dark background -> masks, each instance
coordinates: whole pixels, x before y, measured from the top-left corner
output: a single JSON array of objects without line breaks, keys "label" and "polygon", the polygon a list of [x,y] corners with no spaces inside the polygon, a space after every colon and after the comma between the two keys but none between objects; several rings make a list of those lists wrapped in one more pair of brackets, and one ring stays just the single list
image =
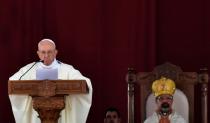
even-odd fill
[{"label": "dark background", "polygon": [[38,57],[36,56],[37,44],[42,38],[49,38],[55,41],[59,50],[58,59],[66,63],[71,64],[85,75],[91,79],[94,91],[93,96],[93,102],[88,119],[87,123],[102,123],[104,110],[110,106],[114,106],[118,108],[122,114],[123,123],[127,123],[127,85],[125,81],[125,77],[128,67],[133,67],[138,71],[151,71],[154,66],[161,64],[167,61],[182,67],[183,71],[197,71],[204,66],[210,69],[210,4],[210,0],[0,0],[0,67],[1,71],[0,78],[0,123],[14,123],[14,121],[7,92],[7,84],[8,78],[16,72],[21,67],[33,61],[37,61]]}]

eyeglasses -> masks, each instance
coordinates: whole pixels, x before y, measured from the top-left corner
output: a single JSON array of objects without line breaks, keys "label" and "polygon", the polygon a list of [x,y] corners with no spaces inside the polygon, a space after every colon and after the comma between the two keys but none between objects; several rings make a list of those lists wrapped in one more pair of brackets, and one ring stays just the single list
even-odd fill
[{"label": "eyeglasses", "polygon": [[43,55],[48,54],[46,55],[51,55],[56,52],[54,51],[56,50],[51,50],[47,51],[38,51],[39,53]]},{"label": "eyeglasses", "polygon": [[158,99],[157,100],[161,101],[165,100],[169,100],[172,101],[173,100],[173,96],[160,96],[156,98]]}]

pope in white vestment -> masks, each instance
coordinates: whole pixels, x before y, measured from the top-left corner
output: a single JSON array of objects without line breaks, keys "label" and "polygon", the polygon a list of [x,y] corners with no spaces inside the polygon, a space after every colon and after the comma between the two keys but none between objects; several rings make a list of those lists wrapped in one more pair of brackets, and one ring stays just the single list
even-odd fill
[{"label": "pope in white vestment", "polygon": [[[92,100],[92,86],[90,80],[82,75],[79,71],[73,68],[73,66],[57,61],[55,57],[57,55],[51,56],[51,50],[44,48],[50,51],[43,52],[41,51],[42,49],[42,45],[45,46],[45,44],[49,45],[50,42],[50,48],[52,48],[52,43],[55,49],[55,43],[48,39],[44,39],[40,42],[38,46],[40,45],[39,49],[40,51],[38,55],[43,62],[31,63],[21,68],[19,71],[9,78],[9,80],[19,80],[21,77],[21,80],[36,80],[36,73],[37,69],[57,69],[58,71],[58,79],[63,80],[78,80],[76,79],[82,80],[80,79],[86,80],[88,87],[89,91],[88,94],[69,94],[69,95],[65,97],[65,108],[61,111],[60,115],[61,115],[58,121],[58,123],[85,123],[91,106]],[[16,123],[41,123],[41,121],[38,117],[38,113],[33,109],[31,96],[27,95],[23,95],[11,94],[9,96],[12,107],[12,108]],[[51,57],[52,62],[48,62],[51,64],[47,64],[47,57]],[[48,53],[46,56],[46,52]],[[46,58],[43,57],[45,56]]]}]

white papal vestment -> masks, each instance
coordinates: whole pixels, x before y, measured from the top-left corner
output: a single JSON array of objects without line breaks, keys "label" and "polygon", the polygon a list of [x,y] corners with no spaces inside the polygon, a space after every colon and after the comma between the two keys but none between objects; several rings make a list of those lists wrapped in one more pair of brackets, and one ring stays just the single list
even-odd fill
[{"label": "white papal vestment", "polygon": [[[181,115],[179,115],[175,112],[174,112],[170,115],[169,116],[170,123],[186,123],[184,119]],[[159,116],[156,112],[154,113],[146,119],[144,123],[159,123],[160,118],[160,114]]]},{"label": "white papal vestment", "polygon": [[[58,123],[85,123],[91,106],[92,100],[92,86],[90,80],[82,75],[79,71],[73,68],[73,66],[56,61],[58,60],[53,60],[55,61],[46,69],[48,69],[51,67],[56,67],[58,70],[58,79],[65,80],[69,80],[74,79],[72,80],[81,79],[86,80],[88,86],[89,92],[88,94],[71,94],[65,97],[65,107],[66,108],[61,111],[61,116],[59,119]],[[12,107],[12,108],[16,123],[41,123],[41,121],[38,117],[38,113],[33,109],[32,104],[32,99],[30,96],[26,95],[17,95],[11,94],[13,95],[9,95],[10,100]],[[8,79],[13,80],[19,80],[21,76],[21,80],[36,80],[36,70],[39,68],[44,66],[43,63],[39,62],[36,64],[30,69],[30,67],[36,62],[29,64],[20,69],[20,70],[11,77]],[[28,70],[29,70],[23,77],[22,75]]]}]

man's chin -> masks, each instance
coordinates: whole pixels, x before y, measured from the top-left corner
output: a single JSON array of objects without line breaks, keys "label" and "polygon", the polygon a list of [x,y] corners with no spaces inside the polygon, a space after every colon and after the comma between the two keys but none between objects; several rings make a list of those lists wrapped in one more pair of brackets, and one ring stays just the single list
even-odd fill
[{"label": "man's chin", "polygon": [[49,61],[44,61],[43,63],[48,66],[49,65],[52,63]]}]

